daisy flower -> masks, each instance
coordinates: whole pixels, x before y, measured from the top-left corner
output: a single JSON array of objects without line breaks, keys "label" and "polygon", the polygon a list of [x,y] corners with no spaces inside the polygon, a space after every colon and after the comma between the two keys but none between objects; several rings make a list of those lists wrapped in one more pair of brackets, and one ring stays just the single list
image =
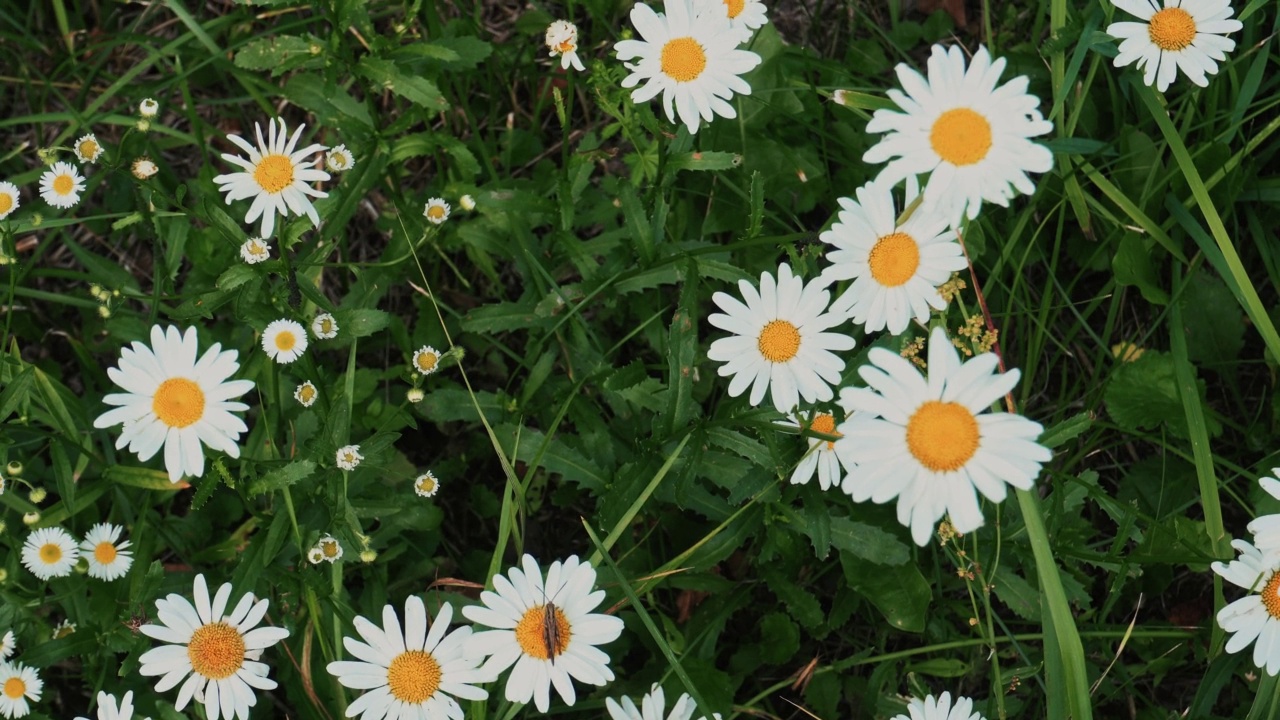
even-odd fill
[{"label": "daisy flower", "polygon": [[[960,246],[948,229],[948,218],[944,215],[918,206],[904,223],[897,225],[898,213],[890,186],[872,181],[856,191],[857,200],[840,197],[838,221],[818,238],[834,248],[826,256],[831,265],[820,275],[823,284],[845,279],[854,281],[832,304],[832,312],[847,313],[869,333],[887,328],[892,335],[902,334],[912,318],[921,323],[927,323],[931,308],[943,310],[947,303],[936,290],[953,272],[967,266]],[[904,205],[909,206],[914,198],[913,177],[908,179],[908,190]]]},{"label": "daisy flower", "polygon": [[[629,697],[623,697],[620,702],[612,698],[606,698],[606,708],[612,720],[663,720],[665,705],[664,691],[656,682],[642,700],[642,704],[639,708]],[[665,720],[690,720],[697,707],[688,693],[682,693]],[[717,720],[721,718],[718,712],[712,715]],[[707,720],[704,716],[701,720]]]},{"label": "daisy flower", "polygon": [[417,495],[423,497],[431,497],[437,494],[440,486],[438,480],[431,471],[426,471],[414,480],[414,490]]},{"label": "daisy flower", "polygon": [[705,0],[708,4],[721,6],[729,18],[731,30],[739,36],[741,44],[750,40],[755,30],[768,23],[765,4],[759,0]]},{"label": "daisy flower", "polygon": [[1280,673],[1280,572],[1280,556],[1267,554],[1245,540],[1233,540],[1232,545],[1240,555],[1229,563],[1216,562],[1211,565],[1214,572],[1251,593],[1223,607],[1216,616],[1219,626],[1230,635],[1225,647],[1227,653],[1236,653],[1253,643],[1253,663],[1272,677]]},{"label": "daisy flower", "polygon": [[819,281],[806,284],[785,263],[780,265],[777,280],[767,272],[761,274],[759,291],[745,279],[738,282],[745,304],[723,292],[716,292],[712,299],[723,312],[710,315],[709,323],[734,335],[713,341],[708,351],[708,358],[724,363],[717,371],[721,377],[733,376],[727,391],[735,398],[751,386],[750,405],[759,405],[768,389],[778,412],[789,413],[802,398],[808,403],[828,401],[833,395],[830,385],[839,383],[845,363],[831,351],[852,350],[856,341],[847,335],[825,331],[844,322],[847,315],[827,311],[828,293]]},{"label": "daisy flower", "polygon": [[[809,436],[807,450],[790,477],[790,484],[807,484],[812,478],[816,469],[821,489],[826,490],[840,486],[841,476],[841,464],[835,449],[835,442]],[[811,420],[805,422],[801,417],[799,422],[793,420],[781,421],[777,424],[795,428],[805,429],[828,435],[841,435],[836,429],[836,421],[833,415],[826,413],[816,413]]]},{"label": "daisy flower", "polygon": [[308,552],[307,557],[309,562],[314,565],[323,562],[325,558],[321,549],[317,546],[313,546]]},{"label": "daisy flower", "polygon": [[102,154],[104,150],[93,134],[89,133],[77,140],[73,148],[75,154],[78,160],[82,163],[95,163]]},{"label": "daisy flower", "polygon": [[196,576],[194,584],[195,605],[176,593],[156,601],[157,617],[162,624],[141,626],[142,633],[165,644],[149,650],[139,658],[142,676],[161,676],[155,687],[156,692],[165,692],[181,684],[174,708],[180,712],[193,699],[204,704],[208,720],[239,718],[247,720],[250,708],[256,704],[254,689],[271,690],[278,684],[267,677],[269,666],[258,661],[264,650],[289,636],[288,629],[273,627],[255,628],[268,611],[269,599],[258,600],[250,593],[243,594],[230,613],[225,612],[233,589],[230,583],[223,583],[211,600],[203,574]]},{"label": "daisy flower", "polygon": [[895,69],[905,92],[890,88],[888,95],[904,112],[877,109],[867,127],[867,133],[889,133],[862,156],[865,163],[889,162],[879,177],[893,186],[908,176],[930,174],[924,192],[925,209],[936,208],[957,225],[965,212],[970,219],[976,218],[984,201],[1005,207],[1016,193],[1031,194],[1036,189],[1027,172],[1044,173],[1053,167],[1053,156],[1046,146],[1030,142],[1030,138],[1048,133],[1053,127],[1038,111],[1039,99],[1025,91],[1029,80],[1022,75],[997,88],[997,82],[1007,63],[1003,57],[993,61],[985,47],[980,47],[968,68],[961,47],[934,45],[928,64],[928,79],[903,63]]},{"label": "daisy flower", "polygon": [[318,397],[318,391],[314,384],[310,381],[305,381],[297,387],[294,394],[294,398],[304,407],[309,407],[315,402]]},{"label": "daisy flower", "polygon": [[19,191],[16,185],[8,181],[0,182],[0,221],[7,217],[20,206],[20,198]]},{"label": "daisy flower", "polygon": [[312,332],[318,339],[331,339],[337,336],[339,327],[333,315],[329,313],[321,313],[314,318],[311,327]]},{"label": "daisy flower", "polygon": [[936,698],[932,695],[927,696],[924,700],[914,698],[910,700],[908,707],[909,716],[900,714],[891,720],[984,720],[980,714],[973,711],[973,700],[965,697],[957,697],[953,707],[950,692],[945,692]]},{"label": "daisy flower", "polygon": [[335,173],[344,172],[353,168],[355,163],[354,155],[346,148],[345,144],[340,144],[327,152],[325,158],[325,165],[328,170]]},{"label": "daisy flower", "polygon": [[151,98],[147,98],[140,102],[138,110],[140,115],[144,118],[149,119],[155,117],[158,113],[159,109],[159,105],[157,101]]},{"label": "daisy flower", "polygon": [[342,558],[344,551],[338,540],[327,534],[318,540],[317,547],[320,549],[323,559],[331,564]]},{"label": "daisy flower", "polygon": [[424,216],[433,224],[440,225],[448,219],[451,209],[448,203],[441,198],[430,198],[425,205]]},{"label": "daisy flower", "polygon": [[355,617],[354,625],[363,642],[351,637],[343,637],[343,646],[358,660],[330,662],[326,669],[344,686],[368,691],[347,707],[346,717],[361,715],[361,720],[406,719],[463,720],[465,715],[455,697],[467,700],[486,700],[488,692],[475,686],[489,679],[476,668],[480,660],[464,656],[464,648],[472,637],[472,628],[463,625],[448,633],[453,611],[449,602],[443,604],[429,629],[424,603],[418,596],[406,598],[403,630],[393,605],[383,606],[382,629],[362,616]]},{"label": "daisy flower", "polygon": [[1217,74],[1218,66],[1235,47],[1236,42],[1222,35],[1241,30],[1243,26],[1239,20],[1230,19],[1234,12],[1229,0],[1163,0],[1163,9],[1156,0],[1112,0],[1113,5],[1139,18],[1144,22],[1113,22],[1104,31],[1120,41],[1119,52],[1112,62],[1116,68],[1136,63],[1138,68],[1144,70],[1143,82],[1164,93],[1176,77],[1179,67],[1187,78],[1200,87],[1208,86],[1207,75]]},{"label": "daisy flower", "polygon": [[305,330],[302,325],[292,320],[284,319],[280,319],[270,322],[263,331],[262,340],[262,347],[270,358],[281,364],[288,364],[300,358],[307,348],[308,342]]},{"label": "daisy flower", "polygon": [[578,29],[574,23],[563,20],[556,20],[549,25],[545,34],[545,42],[552,58],[560,55],[562,69],[566,70],[571,66],[580,71],[585,71],[585,67],[577,55],[577,37]]},{"label": "daisy flower", "polygon": [[42,174],[40,180],[40,192],[43,199],[52,206],[65,209],[73,207],[79,202],[80,194],[85,188],[85,179],[79,173],[76,167],[66,162],[55,162],[50,169]]},{"label": "daisy flower", "polygon": [[511,568],[506,575],[493,576],[494,591],[483,591],[480,596],[481,605],[463,607],[462,614],[476,624],[495,629],[477,632],[466,646],[468,658],[488,657],[481,671],[491,678],[514,665],[506,682],[505,697],[510,702],[528,703],[532,697],[539,712],[548,711],[551,685],[570,707],[577,701],[572,679],[600,687],[615,678],[608,666],[609,656],[596,647],[619,638],[624,625],[620,618],[592,612],[605,598],[604,590],[592,591],[597,575],[590,563],[582,562],[575,556],[551,563],[544,586],[542,571],[534,558],[525,553],[521,568]]},{"label": "daisy flower", "polygon": [[158,166],[150,159],[144,156],[134,160],[131,166],[131,171],[135,178],[139,180],[145,180],[155,175],[158,171]]},{"label": "daisy flower", "polygon": [[943,328],[935,328],[929,337],[926,379],[909,361],[883,348],[872,348],[867,356],[873,365],[860,367],[858,373],[870,387],[841,390],[841,403],[847,411],[861,413],[842,424],[836,452],[856,464],[843,479],[842,489],[857,501],[886,502],[896,497],[898,521],[911,529],[916,544],[925,545],[937,521],[948,512],[957,533],[971,532],[984,524],[976,490],[995,503],[1005,500],[1007,485],[1030,490],[1044,463],[1052,459],[1052,452],[1035,441],[1044,430],[1040,424],[1015,414],[987,411],[991,404],[1012,390],[1021,375],[1017,369],[996,375],[997,356],[986,352],[961,363]]},{"label": "daisy flower", "polygon": [[[134,710],[132,702],[133,692],[129,691],[125,693],[118,706],[116,699],[113,695],[100,691],[97,696],[98,703],[97,720],[131,720]],[[89,720],[79,716],[76,720]]]},{"label": "daisy flower", "polygon": [[132,553],[126,549],[132,544],[127,540],[119,541],[124,528],[108,523],[98,523],[91,528],[79,546],[81,555],[88,561],[88,573],[90,577],[108,581],[113,581],[125,575],[131,567],[133,560]]},{"label": "daisy flower", "polygon": [[474,198],[470,194],[465,194],[459,198],[459,203],[463,210],[470,212],[474,210],[476,206]]},{"label": "daisy flower", "polygon": [[441,356],[438,350],[431,346],[424,346],[415,352],[412,358],[412,363],[415,369],[422,375],[429,375],[435,372],[438,368],[438,364]]},{"label": "daisy flower", "polygon": [[127,392],[107,395],[102,400],[109,405],[118,406],[100,415],[94,422],[96,429],[124,424],[115,448],[127,448],[145,463],[163,447],[165,466],[171,482],[178,483],[183,476],[202,477],[204,468],[204,446],[224,452],[232,458],[239,458],[238,439],[248,429],[241,418],[233,413],[249,410],[247,404],[231,401],[254,388],[254,381],[229,379],[239,368],[237,350],[221,350],[221,344],[215,343],[197,361],[198,341],[195,327],[189,328],[182,334],[175,325],[164,329],[155,324],[151,330],[151,347],[135,341],[130,348],[122,348],[118,367],[108,368],[108,377]]},{"label": "daisy flower", "polygon": [[79,558],[79,551],[73,537],[60,527],[48,527],[35,530],[28,535],[22,550],[22,562],[32,573],[42,580],[70,575],[74,566]]},{"label": "daisy flower", "polygon": [[[1259,516],[1250,522],[1247,527],[1248,531],[1253,534],[1253,544],[1262,552],[1280,558],[1280,513]],[[1274,477],[1263,477],[1259,479],[1259,483],[1263,490],[1280,501],[1280,474],[1280,467],[1271,469]]]},{"label": "daisy flower", "polygon": [[248,154],[248,159],[228,153],[220,155],[224,160],[244,170],[216,176],[213,180],[226,195],[227,205],[237,200],[254,198],[244,222],[251,224],[261,216],[261,237],[270,237],[275,227],[275,216],[306,215],[317,228],[320,223],[319,215],[308,197],[327,198],[327,193],[315,189],[307,183],[330,180],[329,173],[308,166],[308,161],[317,153],[326,150],[323,145],[313,144],[294,151],[305,125],[300,125],[290,138],[283,118],[269,122],[268,139],[264,142],[259,123],[255,123],[257,148],[238,135],[228,134],[228,139]]},{"label": "daisy flower", "polygon": [[259,263],[269,259],[270,255],[271,245],[263,238],[255,238],[248,238],[242,245],[240,249],[240,254],[244,262],[250,265]]},{"label": "daisy flower", "polygon": [[6,631],[0,638],[0,662],[12,656],[16,649],[16,639],[11,629]]},{"label": "daisy flower", "polygon": [[364,458],[359,451],[359,445],[348,445],[338,449],[336,453],[336,463],[339,468],[347,471],[354,470]]},{"label": "daisy flower", "polygon": [[40,700],[43,684],[35,668],[16,663],[14,664],[0,663],[0,714],[7,718],[21,718],[30,713],[29,701],[35,702]]},{"label": "daisy flower", "polygon": [[632,23],[643,40],[622,40],[615,45],[617,56],[631,72],[622,82],[622,87],[629,88],[645,83],[631,92],[634,103],[645,103],[661,93],[665,112],[670,122],[683,122],[691,133],[696,133],[701,119],[710,122],[717,115],[730,119],[736,118],[736,111],[728,101],[735,94],[750,95],[750,85],[739,76],[755,68],[762,60],[756,53],[737,49],[741,36],[733,30],[727,13],[706,2],[690,0],[664,0],[664,14],[659,14],[642,2],[636,3],[630,13]]}]

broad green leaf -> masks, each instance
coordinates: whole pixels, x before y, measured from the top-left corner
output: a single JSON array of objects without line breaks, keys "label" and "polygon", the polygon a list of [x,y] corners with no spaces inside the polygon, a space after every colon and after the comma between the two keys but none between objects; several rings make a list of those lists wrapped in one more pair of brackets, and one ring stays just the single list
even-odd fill
[{"label": "broad green leaf", "polygon": [[252,482],[248,491],[250,497],[291,486],[313,474],[317,467],[315,462],[303,459],[294,461],[284,466],[271,471]]},{"label": "broad green leaf", "polygon": [[840,558],[846,581],[850,587],[868,599],[880,612],[893,628],[910,632],[923,632],[925,625],[925,616],[931,597],[931,588],[913,562],[890,566],[870,563],[847,551],[840,551]]},{"label": "broad green leaf", "polygon": [[283,92],[286,97],[299,106],[312,112],[316,115],[320,125],[336,126],[346,132],[357,130],[367,134],[374,126],[367,107],[362,103],[354,99],[346,89],[335,84],[326,83],[325,79],[316,73],[299,73],[291,76],[285,84]]},{"label": "broad green leaf", "polygon": [[183,490],[191,486],[185,481],[175,483],[171,482],[167,472],[162,470],[120,465],[107,467],[103,472],[103,477],[110,481],[121,484],[150,490],[171,492]]},{"label": "broad green leaf", "polygon": [[271,70],[271,76],[275,77],[290,69],[322,67],[324,62],[323,55],[325,49],[321,41],[313,36],[302,37],[290,35],[278,35],[272,37],[260,38],[245,45],[235,54],[234,63],[238,67],[254,70]]},{"label": "broad green leaf", "polygon": [[897,537],[877,527],[841,516],[832,516],[831,521],[831,544],[838,549],[869,562],[881,565],[900,565],[907,562],[910,557],[909,549]]},{"label": "broad green leaf", "polygon": [[785,606],[792,617],[807,629],[813,629],[821,625],[824,615],[821,605],[813,594],[790,580],[782,570],[775,565],[767,565],[760,569],[766,585]]},{"label": "broad green leaf", "polygon": [[216,285],[220,290],[232,290],[253,279],[258,276],[258,270],[248,264],[238,263],[230,267],[219,276]]},{"label": "broad green leaf", "polygon": [[1179,299],[1182,307],[1183,326],[1186,336],[1188,358],[1195,363],[1227,363],[1237,359],[1244,345],[1245,321],[1241,310],[1230,290],[1223,281],[1203,270],[1199,270],[1188,279],[1188,284]]},{"label": "broad green leaf", "polygon": [[1046,429],[1038,440],[1039,444],[1051,449],[1056,448],[1080,436],[1092,425],[1093,419],[1089,413],[1082,412],[1065,419]]},{"label": "broad green leaf", "polygon": [[1128,286],[1136,286],[1148,302],[1163,306],[1169,302],[1168,292],[1160,286],[1156,270],[1151,258],[1151,252],[1142,236],[1128,231],[1122,238],[1112,262],[1113,269],[1117,283]]},{"label": "broad green leaf", "polygon": [[1041,606],[1039,589],[1010,569],[1002,568],[993,581],[993,591],[998,599],[1005,603],[1014,613],[1026,620],[1037,622],[1041,620]]},{"label": "broad green leaf", "polygon": [[781,664],[790,660],[799,649],[800,639],[800,631],[796,624],[785,614],[776,612],[765,615],[760,622],[760,646],[762,659],[769,664]]},{"label": "broad green leaf", "polygon": [[[1153,429],[1164,423],[1175,436],[1187,438],[1188,429],[1175,375],[1173,360],[1170,354],[1147,349],[1136,361],[1122,364],[1113,374],[1104,393],[1107,410],[1118,425],[1127,430]],[[1206,416],[1205,420],[1211,437],[1221,433],[1221,424],[1211,416]],[[1197,382],[1202,399],[1205,391],[1203,382]]]},{"label": "broad green leaf", "polygon": [[380,331],[388,326],[390,322],[390,315],[385,311],[373,309],[357,309],[343,312],[343,323],[341,327],[343,333],[352,338],[366,337]]},{"label": "broad green leaf", "polygon": [[725,170],[737,167],[742,163],[742,156],[736,153],[717,151],[695,152],[685,153],[669,158],[667,166],[670,170],[683,170],[706,171]]},{"label": "broad green leaf", "polygon": [[461,321],[462,328],[468,332],[480,332],[489,333],[513,330],[527,330],[537,327],[549,326],[551,320],[537,317],[533,306],[527,303],[501,302],[472,309]]},{"label": "broad green leaf", "polygon": [[909,663],[906,667],[906,672],[945,678],[959,678],[968,675],[972,669],[971,665],[963,660],[951,658],[933,658],[920,662]]},{"label": "broad green leaf", "polygon": [[366,56],[357,65],[356,72],[381,88],[399,95],[431,112],[439,112],[448,108],[449,104],[434,83],[422,77],[404,72],[393,62]]}]

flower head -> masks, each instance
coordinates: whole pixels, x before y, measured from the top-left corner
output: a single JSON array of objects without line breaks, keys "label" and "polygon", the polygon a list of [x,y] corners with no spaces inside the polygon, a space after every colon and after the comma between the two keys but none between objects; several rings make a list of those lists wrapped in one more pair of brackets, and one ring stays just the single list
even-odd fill
[{"label": "flower head", "polygon": [[315,402],[318,397],[318,391],[315,385],[310,381],[305,381],[295,389],[294,398],[304,407],[309,407]]},{"label": "flower head", "polygon": [[338,540],[330,535],[326,534],[325,536],[321,537],[316,546],[320,549],[323,560],[333,563],[342,558],[344,552],[342,547]]},{"label": "flower head", "polygon": [[165,464],[171,482],[178,483],[182,476],[201,477],[204,469],[204,446],[223,451],[233,458],[239,458],[238,439],[248,429],[241,418],[233,413],[249,410],[247,404],[232,401],[254,388],[253,380],[228,380],[239,368],[237,350],[223,351],[217,342],[197,360],[198,342],[194,326],[181,333],[174,325],[166,329],[156,325],[151,328],[151,347],[135,341],[130,348],[122,348],[118,367],[108,368],[108,377],[127,392],[105,395],[103,402],[116,407],[95,418],[94,426],[100,429],[123,424],[116,449],[127,447],[144,463],[163,447]]},{"label": "flower head", "polygon": [[321,548],[317,546],[314,546],[308,550],[307,557],[309,562],[314,565],[323,562],[325,559]]},{"label": "flower head", "polygon": [[336,453],[336,463],[339,468],[347,471],[354,470],[363,459],[363,455],[359,451],[359,445],[348,445],[338,449]]},{"label": "flower head", "polygon": [[270,258],[271,244],[264,239],[255,237],[247,239],[241,246],[240,254],[244,262],[251,265],[260,263]]},{"label": "flower head", "polygon": [[262,347],[269,357],[278,363],[283,364],[291,363],[301,357],[307,348],[308,342],[306,332],[302,325],[292,320],[284,319],[280,319],[270,322],[262,333]]},{"label": "flower head", "polygon": [[[118,705],[116,699],[113,695],[100,691],[97,696],[98,702],[97,720],[131,720],[134,710],[132,702],[133,692],[129,691],[125,693]],[[76,718],[76,720],[88,720],[85,718]]]},{"label": "flower head", "polygon": [[340,144],[327,152],[325,158],[325,164],[327,169],[332,172],[337,173],[348,171],[354,167],[355,161],[353,154],[346,148],[345,144]]},{"label": "flower head", "polygon": [[135,159],[131,166],[131,171],[134,177],[139,180],[145,180],[155,175],[158,171],[158,166],[149,158],[144,156]]},{"label": "flower head", "polygon": [[1241,30],[1243,26],[1239,20],[1230,19],[1234,12],[1229,0],[1163,0],[1163,7],[1155,0],[1112,0],[1113,5],[1139,18],[1142,22],[1113,22],[1104,31],[1120,41],[1119,52],[1112,62],[1116,68],[1136,63],[1138,68],[1144,70],[1143,82],[1164,93],[1176,77],[1178,69],[1197,86],[1205,87],[1209,84],[1206,75],[1217,74],[1218,66],[1235,47],[1236,42],[1222,35]]},{"label": "flower head", "polygon": [[82,163],[95,163],[103,153],[103,148],[91,132],[78,139],[73,147],[74,152],[78,160]]},{"label": "flower head", "polygon": [[124,576],[129,570],[133,561],[132,553],[126,549],[132,544],[127,540],[119,540],[124,528],[108,523],[98,523],[91,528],[79,546],[80,553],[88,561],[88,573],[90,577],[108,581],[112,581]]},{"label": "flower head", "polygon": [[927,696],[924,700],[913,698],[908,705],[909,716],[899,714],[892,720],[984,720],[980,714],[973,711],[973,702],[970,698],[962,697],[957,697],[953,707],[950,692],[944,692],[936,698],[932,695]]},{"label": "flower head", "polygon": [[424,216],[433,224],[440,225],[448,219],[450,212],[450,207],[448,203],[441,198],[430,198],[425,205]]},{"label": "flower head", "polygon": [[615,47],[617,55],[631,72],[621,83],[624,88],[636,87],[631,96],[634,103],[647,102],[661,93],[664,110],[670,122],[683,122],[692,134],[697,132],[700,120],[712,121],[716,115],[730,119],[736,118],[736,111],[728,101],[734,94],[749,95],[752,88],[740,76],[756,67],[762,61],[758,53],[737,49],[741,35],[733,30],[728,14],[715,4],[698,0],[664,0],[664,13],[658,13],[642,2],[636,3],[630,13],[631,21],[642,40],[622,40]]},{"label": "flower head", "polygon": [[1234,585],[1247,590],[1249,594],[1223,607],[1215,617],[1219,625],[1230,636],[1225,647],[1227,653],[1236,653],[1253,644],[1253,664],[1271,676],[1280,675],[1280,647],[1273,642],[1280,632],[1280,571],[1280,557],[1273,553],[1265,553],[1245,540],[1233,540],[1232,545],[1239,553],[1238,558],[1228,563],[1216,562],[1211,565],[1213,571]]},{"label": "flower head", "polygon": [[29,701],[36,702],[41,698],[43,683],[35,668],[18,663],[11,664],[0,662],[0,714],[7,718],[21,718],[30,713]]},{"label": "flower head", "polygon": [[437,494],[440,486],[438,480],[431,471],[427,471],[414,479],[414,490],[417,495],[423,497],[431,497]]},{"label": "flower head", "polygon": [[[623,697],[620,702],[612,698],[606,698],[606,708],[612,720],[662,720],[665,707],[664,691],[656,682],[642,700],[642,704],[639,708],[629,697]],[[695,703],[687,693],[682,693],[665,720],[690,720],[696,709]],[[712,715],[717,720],[721,718],[718,712]],[[707,720],[704,716],[701,720]]]},{"label": "flower head", "polygon": [[[790,484],[808,484],[816,471],[821,489],[826,490],[840,486],[841,478],[841,467],[839,457],[835,452],[835,442],[810,436],[807,440],[807,450],[790,477]],[[807,430],[827,435],[841,435],[836,429],[837,421],[831,413],[813,413],[811,420],[797,415],[797,421],[782,421],[777,424]]]},{"label": "flower head", "polygon": [[337,321],[331,313],[319,313],[313,320],[311,327],[313,335],[320,339],[331,339],[337,336],[339,328]]},{"label": "flower head", "polygon": [[476,205],[474,198],[470,194],[465,194],[459,198],[459,204],[463,210],[470,212],[474,210]]},{"label": "flower head", "polygon": [[412,363],[415,369],[422,375],[429,375],[435,372],[438,368],[440,357],[440,352],[433,347],[428,345],[421,348],[415,352],[412,359]]},{"label": "flower head", "polygon": [[566,70],[571,66],[580,71],[584,71],[585,67],[577,55],[578,44],[577,39],[578,29],[574,23],[563,20],[556,20],[549,25],[545,34],[545,42],[553,59],[558,55],[561,57],[561,67]]},{"label": "flower head", "polygon": [[48,527],[35,530],[28,535],[22,550],[22,564],[41,580],[70,575],[79,557],[79,551],[73,538],[60,527]]},{"label": "flower head", "polygon": [[755,30],[768,23],[768,19],[764,3],[759,0],[703,0],[713,7],[717,5],[725,11],[730,21],[731,30],[739,35],[740,42],[745,43],[750,40]]},{"label": "flower head", "polygon": [[156,116],[159,111],[159,105],[157,101],[151,98],[147,98],[139,103],[138,111],[142,118],[150,119]]},{"label": "flower head", "polygon": [[7,217],[20,206],[20,197],[18,187],[9,181],[0,181],[0,221]]},{"label": "flower head", "polygon": [[227,153],[222,153],[221,158],[244,170],[216,176],[214,181],[225,194],[227,204],[237,200],[254,198],[244,222],[251,224],[261,216],[261,237],[270,237],[275,227],[275,216],[287,217],[290,213],[307,216],[317,228],[320,223],[319,216],[309,197],[324,198],[328,193],[314,189],[309,183],[330,180],[328,172],[308,167],[308,160],[325,149],[323,145],[313,144],[294,151],[305,125],[300,125],[290,138],[284,119],[269,122],[269,133],[265,142],[259,125],[255,123],[257,147],[251,145],[238,135],[229,134],[228,139],[248,154],[248,159]]},{"label": "flower head", "polygon": [[74,206],[79,202],[80,194],[86,187],[84,177],[80,175],[76,167],[66,162],[55,162],[50,169],[42,174],[40,180],[40,190],[42,198],[49,204],[55,207],[66,209]]}]

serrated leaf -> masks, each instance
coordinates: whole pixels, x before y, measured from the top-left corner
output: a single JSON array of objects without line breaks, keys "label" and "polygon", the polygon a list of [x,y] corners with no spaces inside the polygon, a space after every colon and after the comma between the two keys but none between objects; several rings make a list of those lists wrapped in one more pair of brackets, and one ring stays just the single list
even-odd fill
[{"label": "serrated leaf", "polygon": [[707,431],[706,438],[709,443],[731,451],[760,467],[772,467],[773,461],[768,449],[764,444],[740,432],[722,427],[715,427]]},{"label": "serrated leaf", "polygon": [[238,67],[253,70],[270,70],[273,78],[288,70],[300,67],[320,66],[323,62],[322,54],[325,48],[318,38],[287,35],[279,35],[252,41],[241,48],[234,57],[234,64]]},{"label": "serrated leaf", "polygon": [[898,538],[879,528],[841,516],[832,516],[831,521],[831,545],[866,561],[880,565],[900,565],[907,562],[910,557],[909,549]]},{"label": "serrated leaf", "polygon": [[461,321],[462,328],[469,332],[484,332],[489,333],[513,330],[525,330],[545,326],[550,320],[538,318],[533,308],[527,303],[501,302],[472,309]]},{"label": "serrated leaf", "polygon": [[248,494],[251,497],[291,486],[308,477],[316,470],[316,463],[310,460],[295,460],[284,466],[271,471],[251,483]]},{"label": "serrated leaf", "polygon": [[394,62],[366,56],[357,65],[356,72],[383,89],[388,90],[431,112],[439,112],[448,108],[449,104],[434,83],[425,78],[403,72]]},{"label": "serrated leaf", "polygon": [[313,73],[299,73],[290,77],[285,84],[283,91],[284,95],[297,105],[314,113],[322,126],[336,126],[348,133],[355,130],[367,133],[374,125],[366,106],[352,97],[345,89],[335,84],[328,84],[320,75]]},{"label": "serrated leaf", "polygon": [[[1176,380],[1173,359],[1168,353],[1148,350],[1135,361],[1122,364],[1113,374],[1107,385],[1104,395],[1108,413],[1125,430],[1154,429],[1164,422],[1171,433],[1183,439],[1188,436],[1187,423]],[[1205,420],[1211,437],[1221,433],[1221,423],[1210,415],[1206,415]],[[1204,393],[1203,383],[1198,381],[1197,385],[1203,401]]]},{"label": "serrated leaf", "polygon": [[799,648],[800,636],[799,629],[790,617],[782,613],[771,613],[764,616],[760,623],[761,657],[764,662],[771,664],[779,664],[789,661]]},{"label": "serrated leaf", "polygon": [[669,158],[667,166],[669,170],[681,170],[708,171],[725,170],[737,167],[742,164],[742,156],[736,153],[719,151],[704,151],[700,152],[681,153]]},{"label": "serrated leaf", "polygon": [[1041,597],[1038,588],[1031,585],[1028,580],[1007,569],[1001,569],[993,582],[993,590],[997,598],[1004,603],[1016,614],[1023,619],[1036,622],[1041,622]]},{"label": "serrated leaf", "polygon": [[470,69],[476,67],[492,54],[492,45],[474,36],[466,36],[439,38],[430,43],[435,47],[453,52],[457,58],[447,61],[454,67],[458,69]]},{"label": "serrated leaf", "polygon": [[1083,412],[1065,419],[1045,430],[1036,442],[1050,449],[1056,448],[1074,439],[1086,431],[1093,424],[1093,419],[1089,413]]},{"label": "serrated leaf", "polygon": [[390,322],[390,316],[387,312],[375,309],[358,309],[344,312],[344,322],[342,326],[343,331],[350,337],[354,338],[367,337],[387,327]]},{"label": "serrated leaf", "polygon": [[761,568],[766,585],[787,608],[791,616],[808,630],[818,627],[825,618],[820,603],[814,595],[796,584],[775,566],[770,565]]},{"label": "serrated leaf", "polygon": [[221,274],[216,282],[216,287],[221,290],[231,290],[257,277],[258,271],[251,266],[240,263],[233,265]]}]

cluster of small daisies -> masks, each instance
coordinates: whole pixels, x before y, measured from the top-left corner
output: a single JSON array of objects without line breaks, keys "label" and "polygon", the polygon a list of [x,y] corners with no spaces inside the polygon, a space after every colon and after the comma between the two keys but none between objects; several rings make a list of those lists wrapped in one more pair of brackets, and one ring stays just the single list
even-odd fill
[{"label": "cluster of small daisies", "polygon": [[322,562],[335,563],[343,557],[344,551],[338,540],[327,533],[319,539],[309,550],[307,554],[308,561],[312,564],[318,564]]},{"label": "cluster of small daisies", "polygon": [[98,523],[93,526],[79,543],[65,529],[56,526],[36,529],[27,536],[22,551],[22,564],[42,581],[70,575],[80,559],[84,559],[87,565],[87,572],[90,577],[106,581],[114,581],[127,573],[133,562],[129,540],[120,540],[124,528],[108,523]]}]

